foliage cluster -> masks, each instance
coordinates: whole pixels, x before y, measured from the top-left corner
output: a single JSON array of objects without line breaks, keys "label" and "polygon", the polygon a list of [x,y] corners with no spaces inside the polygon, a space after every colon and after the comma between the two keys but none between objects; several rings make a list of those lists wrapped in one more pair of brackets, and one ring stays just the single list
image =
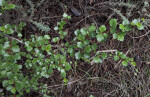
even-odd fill
[{"label": "foliage cluster", "polygon": [[[22,22],[18,25],[3,24],[0,28],[0,80],[2,83],[3,87],[13,95],[18,95],[18,97],[26,92],[27,94],[31,91],[37,91],[41,92],[44,96],[49,97],[45,94],[47,94],[47,84],[41,83],[38,81],[42,78],[49,78],[53,74],[53,70],[58,70],[65,84],[68,82],[67,77],[67,73],[71,68],[73,63],[82,60],[91,64],[91,62],[98,63],[102,63],[104,59],[105,59],[109,56],[113,56],[115,61],[122,59],[122,65],[127,67],[130,62],[134,66],[136,65],[132,58],[128,57],[123,53],[116,50],[113,55],[108,52],[102,52],[98,50],[99,43],[106,41],[109,36],[110,38],[112,33],[112,39],[116,39],[119,41],[124,41],[124,38],[127,32],[132,31],[133,27],[137,27],[138,30],[142,30],[145,28],[139,20],[135,19],[130,23],[124,20],[121,24],[118,24],[116,19],[111,19],[109,22],[109,27],[102,25],[98,28],[93,24],[88,28],[83,28],[75,30],[73,39],[61,45],[60,46],[59,41],[64,39],[68,33],[64,31],[65,25],[71,17],[64,13],[61,21],[57,23],[57,26],[53,28],[59,35],[59,37],[51,37],[47,34],[43,36],[39,36],[31,35],[31,39],[23,39],[21,31],[26,24]],[[1,10],[2,14],[5,10],[16,8],[14,4],[9,4],[6,2],[4,2],[0,5],[2,6]],[[68,56],[76,60],[74,61],[67,60]],[[92,44],[91,39],[98,41]],[[13,37],[16,33],[18,36]]]}]

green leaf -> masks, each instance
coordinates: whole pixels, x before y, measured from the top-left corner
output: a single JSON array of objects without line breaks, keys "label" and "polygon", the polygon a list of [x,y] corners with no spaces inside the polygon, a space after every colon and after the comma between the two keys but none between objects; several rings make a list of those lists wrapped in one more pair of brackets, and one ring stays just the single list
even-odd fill
[{"label": "green leaf", "polygon": [[84,48],[85,52],[90,53],[91,51],[91,46],[89,45]]},{"label": "green leaf", "polygon": [[130,24],[128,20],[123,20],[122,23],[124,25],[129,25]]},{"label": "green leaf", "polygon": [[138,30],[143,30],[144,28],[144,26],[140,23],[135,24],[137,25]]},{"label": "green leaf", "polygon": [[62,34],[63,36],[67,36],[67,32],[63,32]]},{"label": "green leaf", "polygon": [[52,65],[51,65],[48,70],[48,74],[51,75],[53,73],[53,69]]},{"label": "green leaf", "polygon": [[64,78],[63,82],[64,80],[64,83],[66,83],[68,82],[68,79]]},{"label": "green leaf", "polygon": [[73,48],[68,48],[67,52],[68,50],[68,53],[73,53]]},{"label": "green leaf", "polygon": [[13,64],[13,69],[16,74],[19,70],[19,68],[17,64]]},{"label": "green leaf", "polygon": [[0,6],[3,6],[4,0],[0,0]]},{"label": "green leaf", "polygon": [[29,52],[33,49],[31,46],[28,46],[27,49],[28,53]]},{"label": "green leaf", "polygon": [[78,29],[74,31],[74,33],[77,37],[80,33],[80,30]]},{"label": "green leaf", "polygon": [[[9,85],[11,85],[14,84],[14,74],[12,74],[12,72],[9,72],[9,74],[7,74],[7,75],[10,80],[9,80]],[[11,74],[10,74],[11,73]],[[9,75],[9,76],[8,75]],[[11,76],[11,77],[10,77]]]},{"label": "green leaf", "polygon": [[122,61],[122,65],[124,66],[128,66],[128,63],[126,61]]},{"label": "green leaf", "polygon": [[29,54],[28,54],[25,56],[29,59],[32,59],[32,56]]},{"label": "green leaf", "polygon": [[64,64],[66,61],[66,57],[64,56],[60,56],[61,58],[60,62],[61,60],[61,64]]},{"label": "green leaf", "polygon": [[84,45],[88,45],[90,42],[89,40],[84,40]]},{"label": "green leaf", "polygon": [[123,24],[120,24],[119,27],[122,31],[125,31],[125,28]]},{"label": "green leaf", "polygon": [[83,48],[84,44],[81,42],[77,42],[77,47],[79,48]]},{"label": "green leaf", "polygon": [[95,52],[98,47],[96,43],[95,42],[92,46],[92,50],[95,50]]},{"label": "green leaf", "polygon": [[82,56],[81,52],[77,52],[76,54],[75,52],[75,57],[78,61]]},{"label": "green leaf", "polygon": [[6,43],[5,41],[3,48],[5,49],[9,49],[9,45],[10,47],[8,40]]},{"label": "green leaf", "polygon": [[85,40],[85,36],[81,35],[80,35],[76,37],[78,38],[77,39],[81,41]]},{"label": "green leaf", "polygon": [[125,31],[131,31],[132,30],[131,26],[127,25],[125,27]]},{"label": "green leaf", "polygon": [[116,28],[117,26],[117,20],[115,19],[111,19],[109,22],[109,23],[112,28]]},{"label": "green leaf", "polygon": [[132,26],[135,26],[139,21],[136,19],[134,19],[131,23]]},{"label": "green leaf", "polygon": [[5,31],[5,27],[3,26],[1,26],[0,29],[1,31]]},{"label": "green leaf", "polygon": [[8,29],[6,32],[6,34],[13,34],[14,32],[14,30],[12,29]]},{"label": "green leaf", "polygon": [[125,36],[126,34],[126,32],[119,32],[119,35]]},{"label": "green leaf", "polygon": [[65,20],[61,20],[60,26],[62,26],[66,24],[66,21]]},{"label": "green leaf", "polygon": [[66,42],[65,45],[67,48],[69,46],[69,42]]},{"label": "green leaf", "polygon": [[110,28],[110,33],[112,33],[112,34],[117,32],[116,28]]},{"label": "green leaf", "polygon": [[12,47],[12,51],[15,52],[19,52],[20,50],[19,46],[16,45]]},{"label": "green leaf", "polygon": [[5,87],[9,85],[9,84],[8,80],[4,80],[2,83],[3,87]]},{"label": "green leaf", "polygon": [[121,56],[123,55],[123,52],[116,51],[118,52],[115,52]]},{"label": "green leaf", "polygon": [[103,59],[106,59],[107,57],[107,53],[105,53],[103,52],[101,56],[102,56]]},{"label": "green leaf", "polygon": [[30,91],[30,89],[26,89],[26,92],[29,93]]},{"label": "green leaf", "polygon": [[17,36],[20,38],[22,37],[22,34],[20,33],[19,32]]},{"label": "green leaf", "polygon": [[51,49],[51,44],[50,44],[46,46],[46,50],[48,53]]},{"label": "green leaf", "polygon": [[121,59],[126,59],[127,58],[125,54],[122,54],[120,55]]},{"label": "green leaf", "polygon": [[6,88],[6,90],[11,91],[13,87],[14,86],[10,85]]},{"label": "green leaf", "polygon": [[48,74],[44,71],[42,71],[41,74],[41,76],[48,78],[49,76],[46,75]]},{"label": "green leaf", "polygon": [[5,70],[1,71],[0,72],[0,78],[6,77],[7,73],[7,71]]},{"label": "green leaf", "polygon": [[94,32],[89,32],[89,36],[93,38],[97,37],[96,36],[96,33]]},{"label": "green leaf", "polygon": [[107,33],[104,33],[103,36],[105,39],[109,36],[108,35]]},{"label": "green leaf", "polygon": [[119,38],[118,37],[118,36],[115,32],[113,35],[114,40],[115,39]]},{"label": "green leaf", "polygon": [[9,4],[9,9],[14,9],[15,7],[15,5],[13,4]]},{"label": "green leaf", "polygon": [[43,45],[41,50],[45,51],[46,49],[45,45],[44,47]]},{"label": "green leaf", "polygon": [[106,29],[105,25],[103,25],[99,27],[99,29],[101,33],[105,31],[106,31]]},{"label": "green leaf", "polygon": [[122,35],[118,35],[117,40],[122,41],[124,40],[124,36]]},{"label": "green leaf", "polygon": [[1,63],[0,61],[0,69],[4,69],[9,65],[4,62]]},{"label": "green leaf", "polygon": [[64,13],[63,16],[65,18],[69,17],[68,16],[67,13]]},{"label": "green leaf", "polygon": [[85,28],[81,28],[80,30],[81,34],[85,36],[87,33],[87,29]]},{"label": "green leaf", "polygon": [[67,16],[67,20],[68,18],[70,21],[71,17],[72,16]]},{"label": "green leaf", "polygon": [[96,34],[97,41],[100,42],[103,40],[104,40],[104,39],[103,35],[98,34],[97,36]]},{"label": "green leaf", "polygon": [[44,39],[50,39],[50,36],[48,35],[44,35]]},{"label": "green leaf", "polygon": [[66,73],[64,69],[61,70],[61,75],[60,73],[61,77],[65,78],[66,77]]},{"label": "green leaf", "polygon": [[26,23],[24,22],[20,22],[19,26],[22,27],[26,26]]},{"label": "green leaf", "polygon": [[115,61],[118,61],[119,60],[119,56],[115,55],[114,58]]},{"label": "green leaf", "polygon": [[97,57],[93,57],[93,61],[96,63],[102,63],[102,59],[101,61],[100,57],[96,56]]},{"label": "green leaf", "polygon": [[59,37],[55,37],[57,38],[53,38],[53,42],[57,42],[59,39]]},{"label": "green leaf", "polygon": [[136,66],[136,63],[135,62],[131,62],[132,65],[135,66]]},{"label": "green leaf", "polygon": [[54,26],[54,30],[57,31],[58,29],[57,25],[55,28]]},{"label": "green leaf", "polygon": [[18,53],[17,52],[14,56],[14,57],[16,60],[20,60],[21,58],[20,54]]},{"label": "green leaf", "polygon": [[11,91],[14,95],[16,92],[16,91],[15,87],[11,89]]},{"label": "green leaf", "polygon": [[65,66],[65,70],[69,71],[71,69],[71,65],[68,63],[66,63]]},{"label": "green leaf", "polygon": [[90,95],[90,97],[95,97],[92,95]]},{"label": "green leaf", "polygon": [[21,69],[22,69],[22,65],[18,65],[18,68]]},{"label": "green leaf", "polygon": [[84,53],[84,58],[88,58],[86,59],[90,58],[90,54],[88,53]]},{"label": "green leaf", "polygon": [[15,85],[17,91],[21,91],[23,88],[23,83],[19,81],[17,81],[16,80]]},{"label": "green leaf", "polygon": [[96,29],[95,25],[91,25],[90,27],[89,25],[89,31],[92,32],[96,30]]}]

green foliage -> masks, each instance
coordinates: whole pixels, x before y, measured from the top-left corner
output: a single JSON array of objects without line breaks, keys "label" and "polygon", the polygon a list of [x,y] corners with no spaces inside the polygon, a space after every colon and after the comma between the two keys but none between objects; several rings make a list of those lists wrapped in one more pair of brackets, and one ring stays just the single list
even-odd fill
[{"label": "green foliage", "polygon": [[102,59],[98,56],[97,56],[93,58],[93,61],[96,63],[102,63]]},{"label": "green foliage", "polygon": [[92,32],[96,30],[96,29],[95,25],[91,25],[90,27],[89,25],[89,31]]},{"label": "green foliage", "polygon": [[[103,62],[103,60],[107,59],[108,53],[106,52],[101,52],[97,51],[99,43],[105,42],[108,37],[112,34],[114,39],[116,39],[120,41],[124,41],[124,38],[127,32],[132,30],[132,27],[136,26],[139,31],[145,28],[139,21],[135,20],[129,23],[124,20],[122,24],[118,24],[116,19],[111,19],[109,22],[110,26],[109,28],[104,25],[102,25],[98,28],[93,24],[87,28],[81,28],[74,31],[74,36],[72,41],[69,41],[62,45],[58,42],[63,39],[67,36],[67,32],[64,29],[67,22],[71,17],[64,13],[63,18],[60,22],[58,22],[54,29],[59,35],[58,37],[54,37],[52,38],[48,35],[39,36],[31,35],[29,39],[22,39],[22,35],[21,31],[26,24],[21,21],[19,25],[15,25],[5,24],[0,27],[0,60],[1,58],[0,67],[0,79],[2,82],[3,87],[4,87],[13,94],[23,95],[26,91],[28,94],[31,90],[38,91],[42,90],[42,93],[46,93],[47,89],[42,88],[48,86],[44,83],[40,84],[37,82],[42,78],[49,78],[53,74],[53,70],[56,70],[60,72],[60,75],[63,80],[65,85],[68,81],[67,76],[67,72],[72,69],[72,62],[68,62],[68,57],[74,58],[75,62],[82,60],[88,63],[93,62],[99,64]],[[117,61],[122,60],[122,65],[127,66],[131,63],[134,67],[136,64],[132,58],[127,57],[126,55],[121,52],[117,51],[114,56],[114,60]],[[40,30],[48,32],[50,28],[44,25],[31,20],[31,22],[37,26]],[[8,4],[5,1],[2,3],[2,7],[1,11],[7,9],[12,9],[16,6],[12,4]],[[98,41],[94,43],[91,40],[91,39],[96,40]],[[10,36],[16,35],[14,34],[18,34],[15,38]],[[26,69],[24,74],[23,69]]]},{"label": "green foliage", "polygon": [[57,26],[53,28],[55,29],[53,30],[59,31],[60,38],[63,39],[64,39],[65,36],[67,36],[67,32],[63,31],[64,27],[65,23],[66,25],[66,20],[65,19],[71,19],[70,15],[69,17],[65,12],[63,15],[64,19],[57,23]]},{"label": "green foliage", "polygon": [[91,97],[95,97],[92,95],[88,96]]},{"label": "green foliage", "polygon": [[100,33],[102,33],[107,30],[106,29],[105,25],[103,25],[100,27],[99,28]]},{"label": "green foliage", "polygon": [[134,66],[136,66],[136,63],[132,60],[134,59],[126,56],[126,55],[121,52],[117,51],[115,55],[114,56],[114,60],[117,61],[120,59],[122,59],[122,65],[124,66],[128,66],[129,62],[130,63]]},{"label": "green foliage", "polygon": [[3,0],[1,0],[0,3],[1,8],[0,11],[1,12],[2,12],[3,14],[4,10],[8,10],[16,8],[15,7],[15,5],[13,4],[9,4],[9,1]]},{"label": "green foliage", "polygon": [[121,23],[123,24],[119,24],[119,29],[117,32],[117,20],[116,19],[112,19],[109,21],[110,27],[110,33],[114,34],[113,35],[113,38],[118,40],[119,41],[124,41],[125,36],[127,32],[131,31],[133,26],[136,26],[138,30],[143,30],[144,28],[145,27],[141,24],[143,23],[140,23],[140,21],[136,19],[135,19],[130,23],[127,21],[126,20]]},{"label": "green foliage", "polygon": [[112,28],[116,28],[117,26],[117,20],[115,19],[111,19],[109,22],[109,23]]},{"label": "green foliage", "polygon": [[136,26],[138,30],[143,30],[144,28],[145,27],[141,24],[143,23],[140,23],[140,19],[134,19],[131,23],[132,26]]}]

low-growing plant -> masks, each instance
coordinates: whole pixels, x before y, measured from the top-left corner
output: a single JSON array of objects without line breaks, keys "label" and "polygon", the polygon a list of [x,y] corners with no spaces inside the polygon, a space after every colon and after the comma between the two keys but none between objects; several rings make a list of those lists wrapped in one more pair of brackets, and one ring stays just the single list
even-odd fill
[{"label": "low-growing plant", "polygon": [[0,3],[1,8],[0,11],[2,13],[5,11],[3,10],[8,10],[16,8],[15,7],[15,5],[14,4],[10,4],[9,1],[3,0],[1,0]]},{"label": "low-growing plant", "polygon": [[[130,23],[126,21],[123,21],[122,24],[118,24],[116,19],[111,19],[109,22],[110,28],[107,29],[105,25],[101,25],[98,29],[93,23],[88,29],[86,28],[81,28],[74,31],[74,36],[72,40],[67,42],[62,45],[58,42],[63,39],[67,36],[67,32],[64,31],[64,28],[67,21],[72,18],[65,13],[64,13],[61,21],[57,23],[57,26],[53,29],[60,35],[56,37],[51,37],[47,34],[43,36],[36,36],[32,34],[29,39],[22,39],[22,33],[21,31],[25,25],[25,23],[21,21],[19,25],[15,25],[5,24],[0,27],[0,64],[0,80],[4,88],[12,93],[12,95],[16,95],[20,96],[31,91],[38,91],[42,93],[46,96],[47,90],[47,84],[38,81],[43,78],[49,78],[53,73],[54,69],[60,72],[60,73],[65,85],[68,81],[67,77],[67,73],[71,68],[72,63],[77,61],[82,60],[89,63],[94,62],[95,64],[102,63],[107,57],[109,52],[103,52],[98,50],[98,44],[106,41],[108,37],[111,37],[111,33],[113,38],[119,41],[123,41],[127,31],[132,31],[133,26],[136,26],[138,30],[143,30],[144,27],[140,21],[135,19]],[[123,53],[116,50],[113,56],[115,61],[122,59],[122,65],[127,67],[129,63],[134,66],[137,64],[133,60],[133,58],[128,57]],[[2,6],[1,10],[10,9],[14,9],[15,5],[5,3]],[[68,56],[69,56],[76,60],[74,61],[67,60]],[[92,44],[91,39],[97,40],[97,42]],[[18,36],[11,37],[16,34]],[[110,34],[109,30],[110,29]]]}]

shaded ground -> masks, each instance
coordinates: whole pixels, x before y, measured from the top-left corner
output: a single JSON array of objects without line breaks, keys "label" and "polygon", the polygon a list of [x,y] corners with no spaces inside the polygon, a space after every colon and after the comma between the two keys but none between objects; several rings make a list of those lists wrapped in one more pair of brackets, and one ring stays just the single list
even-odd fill
[{"label": "shaded ground", "polygon": [[[40,80],[43,82],[48,84],[48,88],[50,92],[49,94],[53,97],[89,97],[89,95],[93,95],[95,97],[139,97],[150,96],[150,78],[149,80],[150,73],[149,68],[150,70],[150,39],[149,34],[145,34],[149,31],[149,25],[145,25],[145,30],[141,32],[135,30],[131,32],[127,33],[127,35],[124,42],[120,42],[112,39],[112,38],[108,39],[106,43],[99,44],[99,50],[117,49],[123,52],[129,56],[134,58],[137,64],[137,68],[140,70],[137,76],[134,76],[133,68],[129,66],[125,68],[118,63],[117,63],[110,58],[106,60],[101,64],[95,64],[93,65],[87,64],[81,61],[78,61],[78,65],[75,70],[75,66],[73,64],[73,70],[68,73],[69,84],[66,86],[62,84],[62,80],[56,70],[56,72],[47,80],[47,79]],[[51,29],[50,33],[47,33],[52,37],[58,36],[53,29],[54,26],[56,26],[57,22],[61,20],[63,12],[65,12],[72,16],[72,19],[70,20],[64,29],[70,33],[64,41],[68,41],[73,38],[73,34],[75,29],[83,27],[87,27],[94,22],[98,28],[102,24],[108,25],[108,20],[111,18],[117,18],[118,22],[121,22],[123,18],[120,14],[121,14],[125,17],[131,21],[136,18],[142,18],[149,19],[149,12],[150,6],[145,4],[144,1],[132,0],[122,0],[122,2],[118,2],[121,0],[63,0],[60,2],[56,2],[60,0],[31,0],[36,4],[40,4],[37,6],[35,6],[34,10],[31,10],[31,6],[24,0],[12,0],[15,4],[23,7],[22,10],[10,11],[6,14],[3,15],[3,18],[6,23],[13,23],[11,24],[17,23],[21,21],[26,21],[27,25],[23,30],[24,35],[23,38],[28,38],[31,34],[42,35],[46,34],[35,28],[37,27],[27,20],[31,19],[49,26]],[[33,91],[30,93],[23,96],[25,97],[43,97],[38,93]],[[45,1],[40,3],[40,1]],[[120,11],[120,13],[117,12]]]}]

